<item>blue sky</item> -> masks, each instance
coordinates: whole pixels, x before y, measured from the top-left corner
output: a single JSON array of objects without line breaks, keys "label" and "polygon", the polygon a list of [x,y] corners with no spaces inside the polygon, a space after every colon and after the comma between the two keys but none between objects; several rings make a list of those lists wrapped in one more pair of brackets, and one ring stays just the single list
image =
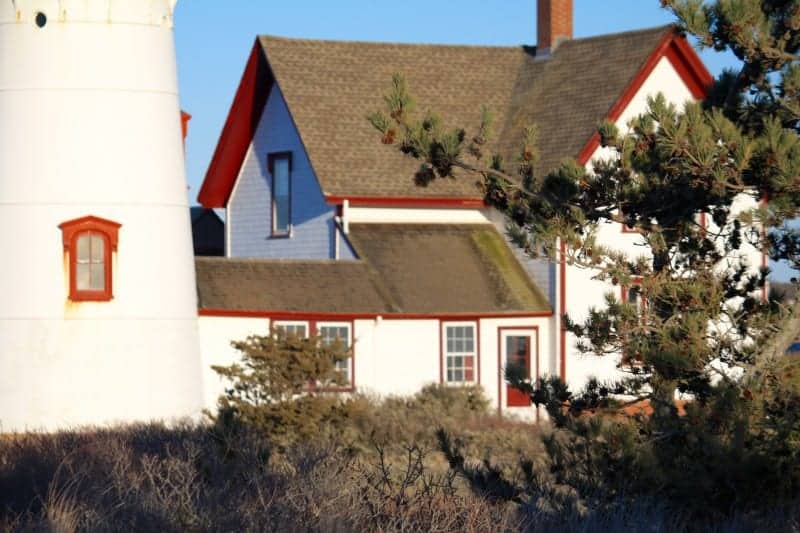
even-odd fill
[{"label": "blue sky", "polygon": [[[191,202],[195,201],[256,34],[327,39],[489,45],[536,44],[535,0],[406,0],[402,3],[383,0],[179,0],[176,11],[175,31],[182,107],[193,115],[187,147],[187,168]],[[670,13],[660,8],[660,0],[575,0],[575,36],[580,37],[662,25],[673,21]],[[714,73],[733,62],[729,58],[709,51],[703,58]]]},{"label": "blue sky", "polygon": [[[182,107],[193,115],[187,143],[187,167],[190,201],[194,203],[220,133],[256,34],[325,39],[485,45],[536,44],[536,0],[406,0],[402,3],[384,0],[188,0],[180,0],[176,9],[175,32]],[[574,30],[576,38],[663,25],[673,21],[671,14],[660,7],[660,0],[575,0]],[[724,68],[737,65],[732,55],[703,51],[702,58],[715,76]],[[775,267],[778,279],[789,276],[787,269]]]}]

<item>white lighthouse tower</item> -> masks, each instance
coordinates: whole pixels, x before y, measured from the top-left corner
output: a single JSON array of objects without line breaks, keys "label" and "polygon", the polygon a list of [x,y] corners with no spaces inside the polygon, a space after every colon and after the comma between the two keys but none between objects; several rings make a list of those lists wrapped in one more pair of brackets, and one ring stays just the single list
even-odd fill
[{"label": "white lighthouse tower", "polygon": [[172,20],[175,0],[0,0],[0,432],[174,418],[198,414],[202,401],[195,280],[186,192]]}]

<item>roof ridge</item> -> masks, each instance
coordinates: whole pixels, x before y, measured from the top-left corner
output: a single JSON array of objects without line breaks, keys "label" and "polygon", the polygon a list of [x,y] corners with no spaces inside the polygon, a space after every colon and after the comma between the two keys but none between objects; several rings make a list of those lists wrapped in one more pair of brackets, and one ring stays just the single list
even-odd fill
[{"label": "roof ridge", "polygon": [[265,34],[258,34],[258,40],[265,40],[302,43],[339,44],[348,44],[371,45],[411,47],[435,47],[469,49],[509,49],[531,48],[529,45],[524,44],[502,45],[475,44],[432,43],[388,41],[373,41],[354,39],[323,39],[300,37],[290,37]]},{"label": "roof ridge", "polygon": [[594,40],[599,40],[609,38],[615,38],[627,36],[633,36],[651,33],[665,32],[672,28],[677,28],[676,24],[671,23],[663,25],[631,30],[627,30],[619,32],[602,34],[576,38],[566,41],[561,44],[567,44],[571,42],[584,42]]},{"label": "roof ridge", "polygon": [[[418,42],[378,41],[374,41],[355,39],[322,39],[303,37],[291,37],[268,34],[257,34],[258,40],[266,40],[301,43],[342,44],[376,45],[410,47],[434,47],[468,49],[535,49],[537,46],[524,43],[504,45],[478,44],[465,44]],[[670,28],[676,28],[676,24],[671,23],[663,25],[589,36],[574,38],[564,42],[563,45],[572,42],[584,42],[598,39],[613,38],[662,31],[666,31]]]}]

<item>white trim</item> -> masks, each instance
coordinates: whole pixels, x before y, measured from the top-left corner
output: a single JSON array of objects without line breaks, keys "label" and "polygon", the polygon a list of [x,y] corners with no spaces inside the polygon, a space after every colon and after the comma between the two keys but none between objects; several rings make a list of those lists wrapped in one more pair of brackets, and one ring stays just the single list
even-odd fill
[{"label": "white trim", "polygon": [[[447,209],[425,208],[389,208],[367,207],[351,207],[347,209],[343,206],[343,218],[345,222],[345,227],[349,228],[349,223],[420,223],[443,224],[490,224],[491,222],[484,214],[481,209]],[[345,199],[344,204],[349,203]]]},{"label": "white trim", "polygon": [[[479,362],[478,359],[479,345],[478,347],[479,329],[480,325],[479,321],[443,321],[441,324],[442,361],[441,359],[443,383],[447,385],[470,385],[478,383]],[[473,351],[449,352],[447,347],[448,329],[456,327],[472,327],[472,333]],[[473,359],[473,365],[472,369],[473,375],[471,380],[455,381],[450,381],[447,376],[448,364],[447,366],[448,358],[451,353],[453,357],[467,357],[471,356]]]},{"label": "white trim", "polygon": [[348,199],[344,199],[342,203],[342,211],[341,215],[342,225],[343,231],[345,235],[349,235],[349,228],[350,208],[350,204]]},{"label": "white trim", "polygon": [[347,386],[353,386],[353,362],[355,350],[354,348],[353,333],[353,324],[350,322],[328,322],[318,321],[316,324],[317,335],[321,338],[322,334],[321,331],[323,327],[342,328],[347,328],[347,348],[350,353],[350,356],[347,361],[348,368],[347,371]]}]

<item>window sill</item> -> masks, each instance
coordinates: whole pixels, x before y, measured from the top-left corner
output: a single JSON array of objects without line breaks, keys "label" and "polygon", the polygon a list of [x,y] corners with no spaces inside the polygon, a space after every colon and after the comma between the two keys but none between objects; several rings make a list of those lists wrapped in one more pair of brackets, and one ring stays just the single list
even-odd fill
[{"label": "window sill", "polygon": [[113,299],[113,295],[108,294],[104,293],[100,294],[90,294],[85,293],[81,294],[71,294],[68,299],[72,302],[108,302]]}]

